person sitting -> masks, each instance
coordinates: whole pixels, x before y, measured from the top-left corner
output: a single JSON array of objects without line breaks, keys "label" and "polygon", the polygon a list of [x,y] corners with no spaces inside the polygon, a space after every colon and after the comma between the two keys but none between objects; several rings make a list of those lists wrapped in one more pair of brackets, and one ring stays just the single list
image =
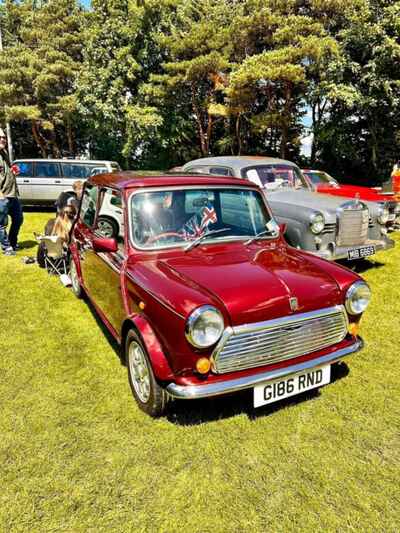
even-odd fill
[{"label": "person sitting", "polygon": [[59,196],[55,204],[57,209],[58,214],[65,207],[71,205],[78,211],[80,201],[83,191],[83,182],[78,180],[74,182],[72,187],[73,191],[62,192]]},{"label": "person sitting", "polygon": [[[75,207],[71,205],[67,205],[60,212],[57,217],[48,221],[44,229],[44,235],[49,236],[56,236],[61,237],[64,245],[68,244],[73,221],[75,218],[77,213]],[[41,268],[45,268],[45,261],[46,249],[44,243],[40,242],[37,253],[37,263]]]}]

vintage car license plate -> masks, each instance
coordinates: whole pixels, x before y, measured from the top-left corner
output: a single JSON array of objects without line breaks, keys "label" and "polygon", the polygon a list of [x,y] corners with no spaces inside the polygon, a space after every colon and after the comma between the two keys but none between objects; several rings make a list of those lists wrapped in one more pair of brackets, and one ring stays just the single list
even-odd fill
[{"label": "vintage car license plate", "polygon": [[370,256],[375,254],[375,247],[370,245],[371,246],[367,246],[351,250],[348,251],[348,259],[359,259]]},{"label": "vintage car license plate", "polygon": [[327,384],[330,382],[331,374],[331,366],[329,365],[290,375],[282,379],[277,379],[254,387],[254,407],[258,407],[278,401]]}]

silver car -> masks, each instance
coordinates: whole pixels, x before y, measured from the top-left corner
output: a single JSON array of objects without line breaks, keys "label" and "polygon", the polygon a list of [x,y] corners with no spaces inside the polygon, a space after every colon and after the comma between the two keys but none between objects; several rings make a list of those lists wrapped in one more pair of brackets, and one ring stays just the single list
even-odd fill
[{"label": "silver car", "polygon": [[331,260],[342,259],[358,259],[372,255],[377,251],[394,247],[394,241],[388,238],[386,226],[389,213],[386,207],[373,202],[353,200],[343,197],[332,197],[314,192],[296,165],[286,160],[264,157],[240,156],[203,158],[191,161],[182,167],[184,171],[230,176],[247,179],[258,184],[264,191],[276,220],[287,226],[285,237],[292,246],[311,252],[323,258]]},{"label": "silver car", "polygon": [[117,171],[120,170],[118,163],[110,161],[58,159],[18,159],[13,162],[19,167],[20,172],[17,178],[21,201],[25,204],[53,204],[62,192],[72,191],[72,186],[75,181],[84,181],[91,176],[100,173]]}]

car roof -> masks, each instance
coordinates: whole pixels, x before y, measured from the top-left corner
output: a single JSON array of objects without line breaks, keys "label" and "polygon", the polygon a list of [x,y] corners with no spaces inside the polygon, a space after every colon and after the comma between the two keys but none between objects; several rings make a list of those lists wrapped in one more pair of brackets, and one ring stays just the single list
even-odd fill
[{"label": "car roof", "polygon": [[186,164],[184,167],[196,165],[219,165],[228,166],[232,168],[240,169],[254,165],[273,164],[282,164],[292,166],[296,166],[294,163],[287,160],[272,157],[262,156],[217,156],[215,157],[210,157],[193,160]]},{"label": "car roof", "polygon": [[257,189],[258,187],[247,180],[238,178],[215,176],[205,174],[182,172],[170,173],[138,171],[122,171],[120,172],[98,174],[89,178],[88,182],[98,186],[106,186],[116,188],[122,190],[136,188],[154,187],[189,186],[193,185],[206,186],[212,185],[241,186],[249,187]]},{"label": "car roof", "polygon": [[69,158],[63,159],[55,159],[33,158],[17,158],[14,162],[42,162],[61,163],[84,164],[119,164],[114,161],[105,160],[101,160],[67,159]]}]

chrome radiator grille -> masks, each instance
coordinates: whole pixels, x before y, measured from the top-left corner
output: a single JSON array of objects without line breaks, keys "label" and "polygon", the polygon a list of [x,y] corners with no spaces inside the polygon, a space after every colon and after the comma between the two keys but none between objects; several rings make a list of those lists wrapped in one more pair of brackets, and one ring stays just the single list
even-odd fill
[{"label": "chrome radiator grille", "polygon": [[336,306],[321,310],[264,322],[245,325],[232,328],[227,328],[213,355],[213,371],[217,373],[224,373],[256,367],[279,362],[317,351],[335,344],[343,340],[347,333],[347,316],[343,306]]},{"label": "chrome radiator grille", "polygon": [[338,230],[336,242],[338,246],[351,246],[363,244],[367,241],[368,236],[369,218],[369,212],[367,207],[363,208],[361,203],[359,208],[351,209],[344,209],[339,211],[338,220]]}]

